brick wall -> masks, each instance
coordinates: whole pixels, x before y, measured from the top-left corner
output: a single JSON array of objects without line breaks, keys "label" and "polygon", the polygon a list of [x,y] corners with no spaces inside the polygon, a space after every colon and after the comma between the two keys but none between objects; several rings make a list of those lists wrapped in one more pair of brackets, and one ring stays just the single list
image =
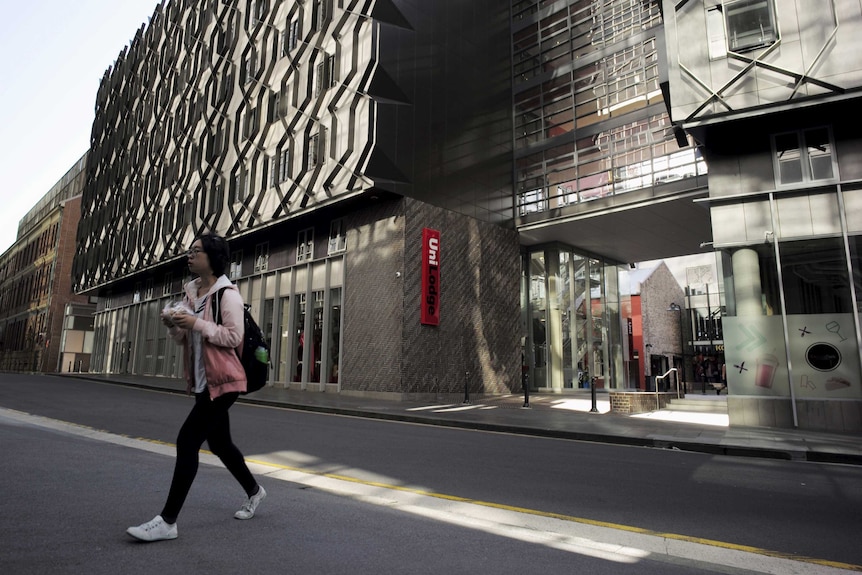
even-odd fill
[{"label": "brick wall", "polygon": [[[407,198],[381,202],[347,218],[348,250],[345,260],[343,340],[341,382],[343,392],[379,392],[407,394],[463,393],[466,380],[472,393],[503,393],[520,389],[520,327],[519,244],[515,232]],[[439,230],[441,235],[441,267],[440,326],[420,325],[421,271],[421,236],[424,226]]]},{"label": "brick wall", "polygon": [[[504,393],[520,390],[520,278],[519,242],[515,232],[413,200],[406,200],[406,242],[404,354],[404,390],[409,393],[463,393],[466,380],[471,393]],[[421,253],[421,234],[424,227],[441,230],[441,265],[440,325],[433,327],[420,325]]]},{"label": "brick wall", "polygon": [[649,412],[667,407],[672,399],[676,397],[676,393],[665,392],[655,393],[632,392],[610,391],[609,398],[611,411],[615,413],[632,414]]},{"label": "brick wall", "polygon": [[[670,304],[675,303],[681,306],[685,305],[684,292],[666,264],[662,261],[641,285],[641,309],[643,325],[643,339],[644,349],[640,352],[643,354],[646,374],[653,378],[663,373],[652,373],[650,365],[650,355],[664,357],[667,361],[667,367],[672,367],[671,361],[674,356],[681,357],[682,353],[680,333],[680,312],[668,311]],[[651,344],[651,348],[647,349],[645,344]],[[669,380],[673,386],[674,379]]]},{"label": "brick wall", "polygon": [[[71,270],[76,246],[76,240],[77,228],[81,213],[81,196],[79,195],[64,202],[60,220],[50,308],[50,339],[42,369],[46,372],[53,372],[58,371],[58,365],[63,326],[65,307],[66,303],[87,303],[88,297],[76,295],[72,290]],[[86,357],[84,367],[88,369],[89,357]],[[83,183],[83,171],[79,180]]]},{"label": "brick wall", "polygon": [[344,272],[342,342],[340,376],[342,391],[401,393],[401,328],[403,321],[403,278],[396,277],[396,272],[403,272],[404,230],[403,204],[401,200],[379,200],[375,204],[345,217],[348,250],[345,255]]}]

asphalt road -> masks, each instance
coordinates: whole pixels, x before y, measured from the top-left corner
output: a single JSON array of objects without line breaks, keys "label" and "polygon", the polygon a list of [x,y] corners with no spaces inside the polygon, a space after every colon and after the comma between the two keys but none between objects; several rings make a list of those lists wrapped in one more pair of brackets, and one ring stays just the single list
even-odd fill
[{"label": "asphalt road", "polygon": [[[39,425],[0,412],[0,441],[7,464],[0,483],[5,502],[0,527],[0,568],[5,573],[137,573],[148,567],[166,572],[259,573],[569,573],[743,573],[714,566],[701,548],[672,556],[635,553],[630,561],[619,561],[620,554],[583,551],[583,532],[566,529],[591,525],[608,530],[602,543],[627,546],[631,533],[670,534],[671,540],[720,542],[730,549],[756,548],[754,557],[798,556],[862,566],[862,551],[856,543],[862,509],[862,468],[847,466],[719,456],[488,433],[328,415],[238,404],[231,409],[233,436],[248,459],[266,464],[255,469],[270,494],[254,521],[240,522],[230,518],[244,496],[222,467],[203,465],[179,522],[180,539],[154,545],[137,545],[124,534],[125,527],[150,519],[162,507],[173,464],[170,446],[191,404],[191,398],[82,380],[0,374],[0,407],[117,435],[147,440],[121,444]],[[523,516],[546,524],[515,528]],[[551,539],[532,540],[540,532]]]}]

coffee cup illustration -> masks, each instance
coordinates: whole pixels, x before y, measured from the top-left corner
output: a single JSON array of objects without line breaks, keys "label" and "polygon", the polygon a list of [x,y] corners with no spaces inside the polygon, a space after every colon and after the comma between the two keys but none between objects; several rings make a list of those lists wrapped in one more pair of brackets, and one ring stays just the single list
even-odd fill
[{"label": "coffee cup illustration", "polygon": [[772,388],[776,368],[778,365],[778,360],[773,354],[764,354],[757,359],[755,375],[755,385],[761,387],[768,388]]}]

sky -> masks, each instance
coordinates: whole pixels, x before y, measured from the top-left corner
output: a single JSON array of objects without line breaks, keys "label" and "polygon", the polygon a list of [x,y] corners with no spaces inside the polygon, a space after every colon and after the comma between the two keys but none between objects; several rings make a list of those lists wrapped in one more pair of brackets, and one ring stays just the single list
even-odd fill
[{"label": "sky", "polygon": [[101,78],[143,23],[147,24],[159,0],[0,0],[0,102],[0,255],[15,242],[19,221],[68,171],[88,149],[96,95]]}]

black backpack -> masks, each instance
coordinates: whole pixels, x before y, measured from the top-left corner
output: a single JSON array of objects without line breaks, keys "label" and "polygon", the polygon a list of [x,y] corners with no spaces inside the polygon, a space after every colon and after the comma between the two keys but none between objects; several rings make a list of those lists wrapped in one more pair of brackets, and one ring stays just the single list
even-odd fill
[{"label": "black backpack", "polygon": [[[243,351],[241,355],[237,353],[245,372],[247,380],[247,389],[245,394],[257,391],[266,385],[268,379],[269,361],[269,347],[260,328],[254,320],[249,311],[250,306],[244,303],[244,326]],[[222,323],[220,308],[220,303],[223,292],[228,288],[221,288],[217,293],[217,297],[213,298],[213,315],[218,324]]]}]

